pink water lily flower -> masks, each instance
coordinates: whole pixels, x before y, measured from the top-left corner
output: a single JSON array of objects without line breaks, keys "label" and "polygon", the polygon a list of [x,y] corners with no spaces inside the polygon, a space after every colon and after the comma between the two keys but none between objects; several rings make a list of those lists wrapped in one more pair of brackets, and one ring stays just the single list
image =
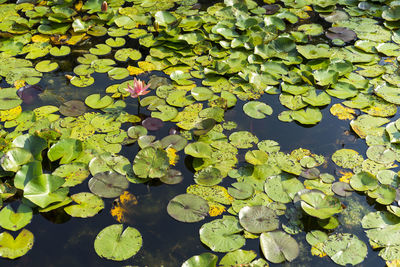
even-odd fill
[{"label": "pink water lily flower", "polygon": [[148,84],[146,85],[144,81],[138,80],[135,77],[134,80],[133,89],[128,83],[128,88],[125,88],[126,91],[129,92],[131,97],[133,98],[137,98],[141,95],[145,95],[151,91],[147,90],[145,90],[149,88],[150,84]]}]

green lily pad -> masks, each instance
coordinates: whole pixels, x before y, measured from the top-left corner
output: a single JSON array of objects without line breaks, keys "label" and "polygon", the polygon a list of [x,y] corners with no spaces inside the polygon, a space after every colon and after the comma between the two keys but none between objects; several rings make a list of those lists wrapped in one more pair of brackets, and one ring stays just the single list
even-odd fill
[{"label": "green lily pad", "polygon": [[206,143],[202,142],[194,142],[196,143],[191,143],[186,146],[184,150],[185,152],[185,154],[190,155],[197,158],[210,158],[211,156],[212,150],[210,145]]},{"label": "green lily pad", "polygon": [[19,167],[29,162],[33,161],[33,155],[28,151],[22,148],[13,148],[9,150],[2,157],[0,162],[2,167],[5,171],[9,171],[16,172],[21,168]]},{"label": "green lily pad", "polygon": [[98,44],[94,47],[89,49],[89,52],[94,55],[106,55],[110,53],[112,49],[111,47],[105,44]]},{"label": "green lily pad", "polygon": [[75,76],[70,79],[71,84],[77,87],[86,87],[92,85],[94,82],[94,78],[90,76]]},{"label": "green lily pad", "polygon": [[184,222],[197,222],[204,219],[207,215],[209,210],[209,206],[207,201],[200,197],[196,195],[190,194],[182,194],[177,196],[170,200],[167,207],[167,211],[170,216],[179,221]]},{"label": "green lily pad", "polygon": [[177,184],[183,181],[183,176],[181,172],[177,170],[171,169],[172,168],[168,169],[165,175],[159,178],[161,182],[165,183],[166,184]]},{"label": "green lily pad", "polygon": [[47,154],[50,161],[54,161],[60,159],[60,164],[64,164],[69,163],[73,160],[77,158],[82,151],[82,143],[80,140],[69,138],[64,138],[66,139],[62,139],[56,143],[51,146]]},{"label": "green lily pad", "polygon": [[184,149],[187,143],[187,140],[183,137],[180,135],[172,134],[174,135],[170,135],[166,136],[160,140],[161,144],[163,148],[171,147],[178,151]]},{"label": "green lily pad", "polygon": [[364,242],[360,240],[355,236],[351,234],[344,233],[342,234],[336,234],[329,236],[327,240],[323,242],[325,243],[323,248],[326,254],[337,264],[344,266],[348,264],[355,265],[359,264],[363,261],[367,254],[367,247]]},{"label": "green lily pad", "polygon": [[374,145],[376,146],[370,146],[367,151],[367,157],[372,160],[379,163],[384,164],[388,164],[393,163],[396,159],[396,155],[394,151],[383,146],[379,145]]},{"label": "green lily pad", "polygon": [[115,53],[114,58],[119,61],[123,61],[124,62],[128,60],[128,58],[132,60],[139,60],[142,56],[142,55],[139,51],[132,48],[122,48],[124,49],[120,49]]},{"label": "green lily pad", "polygon": [[359,172],[351,177],[350,182],[351,187],[356,190],[359,191],[373,190],[377,188],[379,183],[377,178],[372,174],[367,172]]},{"label": "green lily pad", "polygon": [[31,222],[33,215],[32,209],[28,206],[24,204],[20,204],[16,213],[10,205],[5,206],[0,212],[0,226],[5,229],[13,231],[16,231],[24,227]]},{"label": "green lily pad", "polygon": [[254,191],[253,187],[250,185],[244,182],[238,182],[230,184],[233,187],[228,187],[228,191],[229,195],[230,195],[236,199],[247,199],[251,197],[253,195]]},{"label": "green lily pad", "polygon": [[120,47],[124,46],[126,42],[124,38],[116,37],[118,38],[112,39],[114,38],[109,38],[104,42],[111,47],[117,48],[115,47]]},{"label": "green lily pad", "polygon": [[52,47],[49,52],[52,56],[59,57],[65,56],[71,53],[71,48],[67,46],[62,46],[60,47]]},{"label": "green lily pad", "polygon": [[375,189],[376,190],[368,191],[368,196],[375,199],[377,202],[383,205],[390,205],[394,200],[395,202],[396,194],[396,190],[390,186],[388,185],[380,185],[380,186]]},{"label": "green lily pad", "polygon": [[247,102],[243,107],[243,111],[250,117],[258,119],[262,119],[266,117],[266,115],[271,115],[272,113],[272,108],[268,105],[262,102],[258,101],[249,101],[251,102]]},{"label": "green lily pad", "polygon": [[17,90],[13,88],[7,88],[0,90],[0,110],[8,110],[14,108],[18,106],[22,103],[22,100],[18,97],[17,92]]},{"label": "green lily pad", "polygon": [[197,184],[205,186],[211,186],[219,184],[222,181],[223,177],[219,169],[216,168],[211,166],[209,166],[205,168],[194,174],[194,180]]},{"label": "green lily pad", "polygon": [[247,131],[238,131],[233,133],[228,137],[231,143],[231,144],[238,148],[243,148],[243,149],[252,147],[254,142],[256,145],[258,142],[258,138],[254,135],[251,133]]},{"label": "green lily pad", "polygon": [[138,137],[143,136],[147,135],[147,129],[145,127],[138,125],[134,126],[133,126],[128,129],[127,133],[130,138],[135,139],[140,138]]},{"label": "green lily pad", "polygon": [[191,90],[191,95],[198,101],[204,101],[208,100],[212,98],[214,94],[212,90],[211,90],[206,87],[196,87]]},{"label": "green lily pad", "polygon": [[64,187],[72,187],[76,185],[80,184],[88,177],[90,173],[88,169],[87,164],[78,162],[74,162],[69,164],[64,164],[55,169],[52,174],[61,177],[65,179],[65,183],[61,186]]},{"label": "green lily pad", "polygon": [[72,200],[79,204],[75,205],[71,205],[64,208],[65,212],[74,217],[86,218],[95,216],[98,212],[104,208],[104,204],[103,200],[99,197],[93,194],[85,192],[80,192],[82,193],[78,193],[71,196]]},{"label": "green lily pad", "polygon": [[322,114],[318,108],[312,107],[307,107],[309,108],[299,110],[291,111],[290,116],[292,119],[298,121],[299,123],[308,125],[312,124],[316,124],[321,121],[322,117]]},{"label": "green lily pad", "polygon": [[94,242],[94,247],[96,252],[100,257],[116,261],[122,261],[130,258],[136,254],[140,249],[142,245],[143,240],[141,235],[137,229],[128,226],[123,232],[123,224],[114,224],[107,227],[100,231],[96,238]]},{"label": "green lily pad", "polygon": [[291,175],[287,174],[278,174],[280,175],[271,176],[267,178],[264,186],[264,189],[267,194],[272,200],[283,203],[287,203],[291,202],[298,191],[304,189],[303,184],[295,177]]},{"label": "green lily pad", "polygon": [[344,168],[349,168],[351,169],[355,167],[360,165],[363,161],[363,157],[356,151],[351,149],[342,149],[335,151],[335,152],[332,156],[332,161],[337,165]]},{"label": "green lily pad", "polygon": [[336,198],[332,196],[325,195],[325,194],[319,191],[310,191],[304,193],[300,195],[301,201],[301,206],[306,213],[312,216],[322,219],[326,219],[337,213],[342,212],[342,207],[340,201]]},{"label": "green lily pad", "polygon": [[252,233],[257,234],[264,232],[267,232],[275,230],[279,227],[279,221],[277,216],[273,210],[265,206],[257,205],[259,206],[247,206],[242,208],[239,213],[239,221],[242,227],[247,231]]},{"label": "green lily pad", "polygon": [[125,68],[114,67],[114,68],[107,72],[109,77],[112,79],[119,80],[127,78],[129,75],[129,71]]},{"label": "green lily pad", "polygon": [[222,258],[219,264],[224,267],[236,266],[245,265],[251,263],[252,260],[257,257],[257,253],[251,250],[244,250],[240,249],[235,251],[229,252]]},{"label": "green lily pad", "polygon": [[23,229],[18,235],[15,239],[7,232],[0,233],[0,255],[5,258],[14,259],[22,256],[26,254],[33,246],[34,240],[34,236],[29,230]]},{"label": "green lily pad", "polygon": [[239,224],[238,219],[232,216],[225,216],[221,219],[217,219],[203,225],[200,229],[200,238],[201,242],[208,246],[212,251],[217,252],[227,252],[236,250],[242,247],[245,243],[245,238],[239,234],[242,230]]},{"label": "green lily pad", "polygon": [[52,62],[49,60],[44,60],[39,62],[35,65],[35,69],[40,72],[50,72],[56,70],[59,66],[56,62]]},{"label": "green lily pad", "polygon": [[133,170],[139,178],[159,178],[165,175],[167,170],[169,166],[169,159],[165,150],[149,146],[139,151],[135,157],[133,164]]},{"label": "green lily pad", "polygon": [[218,256],[208,252],[204,252],[206,253],[201,253],[203,254],[193,256],[184,262],[181,267],[215,267],[217,266]]},{"label": "green lily pad", "polygon": [[106,107],[107,107],[113,103],[113,99],[109,96],[108,95],[101,97],[101,95],[99,94],[91,94],[93,95],[89,95],[85,100],[85,104],[90,107],[94,109],[102,109]]},{"label": "green lily pad", "polygon": [[13,140],[12,145],[15,147],[23,148],[31,152],[35,159],[41,160],[42,159],[41,154],[43,150],[47,148],[47,142],[43,139],[34,135],[28,134],[23,134],[25,135],[20,135]]},{"label": "green lily pad", "polygon": [[294,238],[287,234],[281,231],[274,231],[272,232],[268,232],[260,234],[260,244],[263,254],[267,260],[276,263],[280,263],[286,260],[290,262],[294,260],[299,254],[299,248],[298,244]]},{"label": "green lily pad", "polygon": [[106,198],[113,198],[117,197],[122,194],[124,190],[125,190],[129,187],[129,183],[125,176],[114,172],[110,171],[108,172],[104,172],[96,173],[89,181],[89,187],[90,191],[98,196]]},{"label": "green lily pad", "polygon": [[68,193],[69,189],[67,188],[59,188],[64,183],[64,179],[60,177],[49,174],[43,174],[33,177],[24,187],[24,197],[28,199],[35,204],[42,208],[46,207],[51,203],[63,201],[66,197]]}]

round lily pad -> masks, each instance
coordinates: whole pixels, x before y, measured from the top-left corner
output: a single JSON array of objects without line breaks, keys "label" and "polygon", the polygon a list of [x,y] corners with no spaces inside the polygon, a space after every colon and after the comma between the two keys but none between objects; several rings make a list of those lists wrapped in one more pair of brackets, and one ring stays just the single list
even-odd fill
[{"label": "round lily pad", "polygon": [[336,182],[334,183],[333,183],[331,188],[334,193],[340,196],[346,197],[352,195],[352,192],[353,190],[349,184],[344,182]]},{"label": "round lily pad", "polygon": [[198,101],[205,101],[211,99],[213,95],[213,91],[206,87],[195,87],[195,88],[191,90],[191,95]]},{"label": "round lily pad", "polygon": [[304,211],[308,214],[315,217],[322,219],[326,219],[337,213],[342,212],[342,207],[340,201],[336,198],[332,196],[325,195],[325,194],[319,191],[313,190],[304,193],[300,195],[301,201],[301,206]]},{"label": "round lily pad", "polygon": [[[22,87],[17,90],[17,94],[22,101],[27,104],[31,104],[35,102],[39,97],[39,94],[43,92],[43,89],[38,85],[27,85]],[[6,104],[2,102],[4,101],[0,101],[0,110],[2,109],[2,104]],[[2,91],[7,89],[4,89],[0,91],[0,99],[1,100],[2,99],[1,95]],[[14,91],[16,90],[14,89],[13,89]],[[17,107],[19,105],[18,103]],[[20,103],[22,102],[17,102]]]},{"label": "round lily pad", "polygon": [[50,72],[56,70],[58,68],[58,64],[56,62],[52,62],[49,60],[44,60],[39,62],[35,65],[35,69],[40,72]]},{"label": "round lily pad", "polygon": [[377,188],[379,183],[377,178],[372,174],[368,172],[359,172],[351,177],[350,182],[351,187],[356,190],[359,191],[373,190],[373,189]]},{"label": "round lily pad", "polygon": [[266,117],[266,115],[271,115],[273,111],[271,107],[268,105],[262,102],[258,101],[249,101],[251,102],[247,102],[243,107],[243,111],[250,117],[257,119],[262,119]]},{"label": "round lily pad", "polygon": [[71,84],[77,87],[86,87],[92,85],[94,82],[94,78],[90,76],[75,76],[70,79]]},{"label": "round lily pad", "polygon": [[130,138],[136,139],[140,137],[140,136],[144,136],[147,135],[147,129],[145,127],[138,125],[134,126],[133,126],[128,129],[127,133]]},{"label": "round lily pad", "polygon": [[206,253],[201,253],[203,254],[193,256],[184,262],[181,267],[215,267],[217,266],[218,256],[208,252],[204,252]]},{"label": "round lily pad", "polygon": [[162,120],[161,119],[149,117],[142,121],[142,125],[148,130],[152,131],[156,131],[162,128],[164,124]]},{"label": "round lily pad", "polygon": [[374,146],[370,146],[367,151],[366,153],[368,158],[376,162],[383,164],[389,164],[395,161],[396,159],[396,153],[392,150],[382,145],[376,145]]},{"label": "round lily pad", "polygon": [[182,194],[177,196],[170,200],[167,207],[167,211],[170,216],[179,221],[184,222],[197,222],[204,219],[207,215],[209,210],[209,206],[207,201],[200,197],[196,195],[190,194]]},{"label": "round lily pad", "polygon": [[325,34],[330,40],[338,39],[342,40],[344,42],[348,42],[353,40],[357,38],[357,36],[355,32],[354,31],[344,27],[329,27]]},{"label": "round lily pad", "polygon": [[93,194],[86,192],[80,192],[82,193],[78,193],[71,196],[72,200],[79,204],[75,205],[71,205],[64,208],[65,212],[74,217],[86,218],[95,216],[98,212],[104,208],[104,204],[103,200],[99,197]]},{"label": "round lily pad", "polygon": [[99,94],[93,94],[86,97],[85,102],[86,105],[94,109],[101,109],[106,107],[112,104],[113,103],[113,99],[109,96],[108,95],[101,97],[101,95]]},{"label": "round lily pad", "polygon": [[203,225],[200,229],[200,238],[201,242],[208,246],[212,251],[217,252],[224,252],[233,251],[238,249],[242,247],[245,243],[245,238],[239,233],[243,230],[240,226],[237,218],[232,216],[225,216],[221,219],[217,219]]},{"label": "round lily pad", "polygon": [[114,172],[101,172],[94,175],[89,181],[89,188],[91,192],[101,197],[108,198],[113,198],[117,197],[122,194],[124,190],[125,190],[129,187],[129,183],[125,176],[119,174]]},{"label": "round lily pad", "polygon": [[265,206],[258,205],[256,206],[246,206],[241,209],[239,213],[239,221],[242,227],[247,231],[256,234],[276,230],[279,226],[279,220],[275,212],[271,209]]},{"label": "round lily pad", "polygon": [[13,88],[6,88],[1,90],[0,91],[0,110],[6,110],[14,108],[20,105],[22,102],[21,98],[17,95],[17,90]]},{"label": "round lily pad", "polygon": [[328,238],[324,243],[324,250],[327,255],[337,264],[344,266],[349,264],[353,265],[357,265],[363,261],[367,254],[367,247],[364,242],[360,240],[355,236],[351,234],[345,233],[340,233],[329,236]]},{"label": "round lily pad", "polygon": [[237,182],[230,185],[233,187],[228,187],[228,192],[230,195],[236,199],[246,199],[252,196],[254,192],[254,188],[250,184],[243,182]]},{"label": "round lily pad", "polygon": [[180,183],[183,179],[183,176],[181,172],[177,170],[172,169],[168,169],[165,175],[159,178],[161,182],[162,182],[166,184],[176,184]]},{"label": "round lily pad", "polygon": [[267,232],[260,235],[260,244],[263,254],[267,260],[276,263],[280,263],[286,260],[289,261],[293,261],[299,254],[299,247],[297,241],[289,235],[281,231],[275,231],[271,232]]},{"label": "round lily pad", "polygon": [[59,57],[65,56],[71,53],[71,48],[67,46],[62,46],[60,47],[52,47],[49,52],[52,56]]},{"label": "round lily pad", "polygon": [[187,140],[183,137],[180,135],[176,134],[172,134],[167,136],[166,136],[160,141],[163,148],[171,147],[173,148],[177,151],[184,149],[187,143]]},{"label": "round lily pad", "polygon": [[114,224],[107,227],[100,231],[96,238],[94,242],[94,247],[97,254],[101,257],[112,260],[117,261],[122,261],[128,259],[136,254],[140,250],[143,241],[140,232],[134,228],[129,226],[123,231],[123,224]]},{"label": "round lily pad", "polygon": [[97,44],[96,46],[89,49],[89,52],[94,55],[106,55],[112,51],[111,47],[105,44]]},{"label": "round lily pad", "polygon": [[211,186],[219,184],[222,181],[223,177],[219,169],[216,168],[211,166],[209,166],[201,170],[194,175],[194,179],[196,183],[202,185],[207,186]]},{"label": "round lily pad", "polygon": [[356,151],[351,149],[342,149],[335,151],[335,152],[332,156],[332,161],[337,165],[340,167],[353,169],[351,168],[353,168],[360,165],[363,161],[363,157]]},{"label": "round lily pad", "polygon": [[85,113],[87,110],[85,103],[79,100],[71,100],[64,103],[59,107],[59,111],[62,115],[70,117],[76,117],[81,115]]},{"label": "round lily pad", "polygon": [[211,157],[212,149],[210,145],[206,143],[202,142],[194,142],[196,143],[191,143],[186,146],[184,150],[185,152],[185,154],[190,155],[194,157],[201,158],[209,158]]}]

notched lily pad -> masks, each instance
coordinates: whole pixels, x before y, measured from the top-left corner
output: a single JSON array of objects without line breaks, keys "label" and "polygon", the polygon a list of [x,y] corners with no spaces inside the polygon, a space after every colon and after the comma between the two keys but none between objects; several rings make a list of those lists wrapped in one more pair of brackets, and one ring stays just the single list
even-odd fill
[{"label": "notched lily pad", "polygon": [[209,210],[209,206],[207,201],[200,197],[196,195],[190,194],[182,194],[177,196],[170,200],[167,207],[167,211],[170,216],[179,221],[184,222],[197,222],[204,219],[207,215]]},{"label": "notched lily pad", "polygon": [[267,232],[275,230],[279,227],[279,221],[277,216],[273,210],[265,206],[258,205],[256,206],[247,206],[242,208],[239,213],[239,221],[242,227],[247,231],[252,233],[257,234],[264,232]]},{"label": "notched lily pad", "polygon": [[122,175],[115,172],[104,172],[96,173],[89,181],[89,188],[91,192],[101,197],[108,198],[113,198],[117,197],[123,193],[123,191],[127,189],[129,185],[129,183],[125,176]]}]

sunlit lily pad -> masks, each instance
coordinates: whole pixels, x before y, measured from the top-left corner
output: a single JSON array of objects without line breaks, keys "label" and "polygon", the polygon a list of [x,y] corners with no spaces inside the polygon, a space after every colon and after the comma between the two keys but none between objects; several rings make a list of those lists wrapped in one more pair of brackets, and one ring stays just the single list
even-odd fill
[{"label": "sunlit lily pad", "polygon": [[239,233],[242,231],[242,227],[240,227],[238,219],[232,216],[225,216],[221,219],[217,219],[203,225],[200,229],[200,238],[201,242],[208,246],[212,251],[219,252],[224,252],[233,251],[242,247],[245,243],[245,238]]},{"label": "sunlit lily pad", "polygon": [[50,72],[56,70],[58,68],[58,64],[56,62],[52,62],[49,60],[44,60],[39,62],[35,65],[35,69],[38,71],[43,72]]},{"label": "sunlit lily pad", "polygon": [[272,108],[268,105],[262,102],[256,101],[252,101],[247,103],[243,106],[243,111],[249,116],[253,118],[260,119],[265,118],[267,114],[268,115],[271,115],[272,113]]},{"label": "sunlit lily pad", "polygon": [[351,187],[357,191],[361,191],[372,190],[377,188],[379,183],[377,178],[372,174],[367,172],[359,172],[351,177],[350,182]]},{"label": "sunlit lily pad", "polygon": [[104,204],[103,200],[99,197],[93,194],[85,192],[80,192],[82,193],[78,193],[71,196],[72,200],[76,202],[77,203],[79,203],[75,205],[71,205],[64,208],[65,212],[74,217],[86,218],[95,216],[98,212],[104,208]]},{"label": "sunlit lily pad", "polygon": [[215,267],[217,266],[218,256],[208,252],[204,252],[206,253],[201,253],[203,254],[193,256],[184,262],[181,267]]},{"label": "sunlit lily pad", "polygon": [[89,181],[89,188],[91,192],[101,197],[108,198],[113,198],[118,197],[121,193],[129,187],[129,183],[125,176],[122,175],[115,172],[101,172],[94,175]]},{"label": "sunlit lily pad", "polygon": [[94,55],[106,55],[111,52],[111,47],[105,44],[98,44],[94,47],[89,49],[89,52]]},{"label": "sunlit lily pad", "polygon": [[239,213],[239,221],[242,227],[246,230],[252,233],[258,234],[259,233],[271,231],[276,230],[279,226],[279,221],[274,211],[268,207],[259,205],[261,206],[247,206],[242,208]]},{"label": "sunlit lily pad", "polygon": [[262,252],[266,259],[274,263],[280,263],[286,260],[290,262],[294,260],[299,254],[299,247],[297,241],[289,235],[281,231],[275,231],[271,232],[267,232],[260,235],[260,244]]},{"label": "sunlit lily pad", "polygon": [[328,28],[326,33],[325,34],[330,40],[338,39],[342,40],[344,42],[348,42],[353,40],[356,39],[357,36],[355,32],[347,28],[343,27],[331,27],[329,28]]},{"label": "sunlit lily pad", "polygon": [[70,80],[71,84],[77,87],[85,87],[89,86],[94,83],[94,78],[90,76],[73,76]]},{"label": "sunlit lily pad", "polygon": [[194,175],[194,181],[198,184],[206,186],[211,186],[219,184],[222,180],[223,177],[219,169],[218,169],[214,167],[210,166],[201,170]]},{"label": "sunlit lily pad", "polygon": [[291,175],[287,174],[280,174],[275,176],[271,176],[267,178],[264,187],[264,189],[267,194],[272,200],[283,203],[287,203],[291,202],[294,197],[296,193],[304,188],[303,184],[295,177]]},{"label": "sunlit lily pad", "polygon": [[363,158],[357,151],[350,149],[342,149],[335,151],[335,152],[332,156],[332,161],[337,165],[344,168],[349,168],[351,169],[362,164]]},{"label": "sunlit lily pad", "polygon": [[190,155],[194,157],[201,158],[210,158],[211,156],[212,151],[211,147],[207,143],[201,142],[194,142],[196,143],[191,143],[186,146],[184,150],[186,155],[187,154]]},{"label": "sunlit lily pad", "polygon": [[93,95],[89,95],[85,100],[85,104],[90,107],[94,109],[101,109],[106,107],[112,104],[113,103],[113,99],[109,96],[108,95],[101,97],[101,95],[99,94],[91,94]]},{"label": "sunlit lily pad", "polygon": [[138,177],[143,178],[159,178],[165,175],[168,167],[169,167],[169,160],[167,154],[164,150],[149,146],[139,151],[134,160],[133,165],[133,170]]},{"label": "sunlit lily pad", "polygon": [[184,222],[197,222],[204,219],[207,214],[209,210],[209,206],[206,200],[196,195],[190,194],[182,194],[177,196],[170,200],[167,207],[167,211],[170,216],[179,221]]},{"label": "sunlit lily pad", "polygon": [[5,258],[14,259],[22,256],[26,254],[33,246],[34,240],[34,236],[29,230],[23,229],[18,235],[15,239],[7,232],[0,233],[0,255]]},{"label": "sunlit lily pad", "polygon": [[257,255],[254,251],[250,250],[251,251],[245,250],[240,249],[235,251],[229,252],[221,259],[220,264],[222,266],[226,267],[249,264],[253,259],[257,257]]},{"label": "sunlit lily pad", "polygon": [[96,252],[100,257],[116,261],[122,261],[128,259],[136,254],[140,249],[142,245],[142,237],[138,230],[129,226],[123,231],[123,224],[114,224],[107,227],[100,231],[96,238],[94,242],[94,247]]},{"label": "sunlit lily pad", "polygon": [[327,240],[324,243],[324,250],[327,255],[337,264],[344,266],[349,264],[354,265],[361,263],[367,255],[367,247],[364,242],[360,240],[355,236],[351,234],[344,233],[342,234],[336,234],[329,236]]},{"label": "sunlit lily pad", "polygon": [[325,194],[319,191],[311,191],[300,194],[301,202],[301,206],[305,212],[312,216],[322,219],[326,219],[333,215],[342,211],[342,207],[340,201],[336,198],[332,196],[325,195]]},{"label": "sunlit lily pad", "polygon": [[8,205],[3,208],[0,212],[0,226],[5,229],[13,231],[16,231],[22,228],[31,222],[33,215],[32,209],[28,206],[24,204],[20,204],[17,211],[15,212],[11,206],[12,205]]}]

